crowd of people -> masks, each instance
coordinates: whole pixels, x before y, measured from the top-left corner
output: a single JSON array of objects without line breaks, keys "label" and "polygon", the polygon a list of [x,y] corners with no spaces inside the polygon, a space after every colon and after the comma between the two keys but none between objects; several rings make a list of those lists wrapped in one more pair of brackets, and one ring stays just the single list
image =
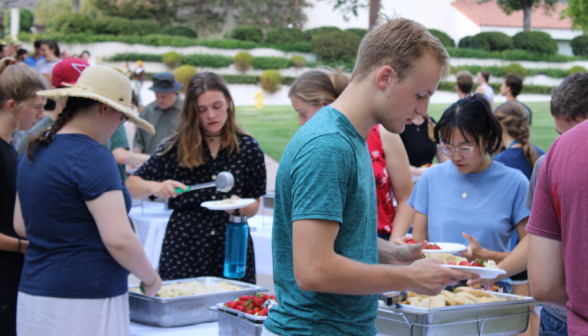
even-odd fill
[{"label": "crowd of people", "polygon": [[[530,334],[581,335],[588,330],[588,310],[584,302],[588,295],[582,284],[584,272],[575,257],[588,233],[581,224],[586,220],[582,137],[588,116],[588,73],[572,75],[552,92],[551,112],[560,135],[547,154],[530,142],[531,109],[516,100],[524,84],[518,75],[506,75],[499,91],[508,101],[494,109],[494,93],[487,72],[477,73],[478,89],[472,95],[474,76],[465,70],[456,75],[456,90],[460,99],[446,109],[437,122],[427,114],[429,99],[450,67],[448,51],[422,25],[407,19],[391,19],[370,31],[361,42],[357,63],[351,76],[341,72],[307,71],[295,80],[288,94],[302,126],[287,146],[280,163],[276,181],[273,234],[274,282],[279,305],[270,310],[262,335],[376,335],[377,293],[401,290],[433,295],[454,284],[490,286],[504,292],[532,296],[544,303],[540,313],[530,319]],[[247,217],[255,216],[266,189],[265,156],[255,139],[239,127],[231,93],[221,77],[208,71],[194,76],[180,97],[182,86],[170,72],[155,75],[151,88],[157,99],[143,108],[135,91],[142,88],[145,72],[140,61],[132,72],[125,63],[122,73],[89,62],[90,52],[68,58],[54,41],[36,41],[33,56],[2,45],[0,67],[0,301],[0,335],[129,335],[128,272],[139,278],[144,295],[155,296],[164,280],[209,276],[223,277],[226,225],[230,213],[205,209],[199,205],[208,200],[251,198],[256,200],[240,212]],[[165,198],[173,212],[167,226],[158,271],[154,271],[127,216],[133,199]],[[440,258],[421,258],[428,241],[462,243],[468,247],[461,255],[470,260],[494,260],[507,274],[489,282],[469,272],[442,267]],[[179,194],[189,186],[214,180],[221,171],[231,171],[236,182],[228,195],[210,188]],[[249,235],[245,282],[256,283],[254,247]],[[409,232],[418,244],[407,244]],[[139,168],[128,177],[127,166]],[[141,79],[134,89],[130,77]]]}]

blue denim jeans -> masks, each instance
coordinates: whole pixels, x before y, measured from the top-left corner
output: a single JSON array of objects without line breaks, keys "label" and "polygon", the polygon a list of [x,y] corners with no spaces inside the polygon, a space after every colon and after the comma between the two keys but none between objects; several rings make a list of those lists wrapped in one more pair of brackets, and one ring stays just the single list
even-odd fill
[{"label": "blue denim jeans", "polygon": [[541,312],[540,325],[540,329],[539,336],[568,336],[567,327],[567,323],[560,320],[555,317],[543,308]]},{"label": "blue denim jeans", "polygon": [[387,241],[389,240],[390,236],[390,234],[384,233],[378,233],[378,237]]}]

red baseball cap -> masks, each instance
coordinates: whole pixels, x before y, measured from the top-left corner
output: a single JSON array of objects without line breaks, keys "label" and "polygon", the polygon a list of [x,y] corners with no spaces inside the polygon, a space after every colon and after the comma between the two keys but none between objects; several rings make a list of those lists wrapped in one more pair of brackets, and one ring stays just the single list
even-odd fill
[{"label": "red baseball cap", "polygon": [[55,88],[62,87],[65,85],[63,83],[75,85],[83,70],[90,66],[89,63],[84,60],[75,58],[68,58],[55,65],[52,72],[51,85]]}]

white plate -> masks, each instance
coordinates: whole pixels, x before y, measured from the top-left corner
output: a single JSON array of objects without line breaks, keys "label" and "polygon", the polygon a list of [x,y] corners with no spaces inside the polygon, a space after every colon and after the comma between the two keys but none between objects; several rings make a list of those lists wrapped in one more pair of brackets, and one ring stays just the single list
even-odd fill
[{"label": "white plate", "polygon": [[242,199],[234,200],[234,203],[226,204],[221,203],[221,201],[209,201],[201,203],[201,206],[209,209],[210,210],[229,210],[240,209],[245,207],[255,202],[255,199],[247,198]]},{"label": "white plate", "polygon": [[456,243],[441,243],[429,242],[429,244],[434,244],[438,245],[441,249],[442,250],[433,250],[425,249],[421,251],[424,253],[444,253],[453,254],[458,252],[465,251],[467,247],[465,245]]},{"label": "white plate", "polygon": [[506,274],[507,272],[503,270],[499,269],[495,269],[482,267],[470,266],[448,265],[442,265],[442,266],[471,273],[478,274],[483,279],[493,279],[502,274]]}]

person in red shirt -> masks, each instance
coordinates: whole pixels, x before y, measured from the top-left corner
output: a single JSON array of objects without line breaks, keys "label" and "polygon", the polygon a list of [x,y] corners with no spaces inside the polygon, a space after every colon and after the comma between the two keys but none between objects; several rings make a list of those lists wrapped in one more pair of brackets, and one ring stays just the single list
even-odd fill
[{"label": "person in red shirt", "polygon": [[[557,139],[551,147],[541,167],[535,191],[531,216],[526,229],[529,233],[528,268],[531,290],[536,300],[562,307],[567,307],[568,317],[568,335],[588,335],[588,287],[584,284],[588,271],[588,263],[584,257],[585,242],[588,238],[588,198],[588,176],[585,172],[585,168],[588,164],[588,143],[585,139],[585,135],[588,131],[588,122],[584,121],[571,129]],[[577,74],[566,79],[552,94],[552,108],[555,101],[574,101],[575,105],[586,107],[581,116],[574,115],[567,110],[552,111],[558,131],[562,129],[562,125],[571,124],[588,117],[588,96],[577,94],[588,86],[588,74]],[[577,84],[568,87],[569,83]]]}]

